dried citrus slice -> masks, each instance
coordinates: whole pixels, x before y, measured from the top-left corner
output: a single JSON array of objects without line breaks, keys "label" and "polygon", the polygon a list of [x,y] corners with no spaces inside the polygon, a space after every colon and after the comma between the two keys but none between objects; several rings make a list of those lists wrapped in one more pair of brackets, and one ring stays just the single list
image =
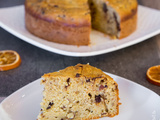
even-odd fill
[{"label": "dried citrus slice", "polygon": [[13,69],[19,66],[21,62],[21,59],[19,55],[16,51],[8,50],[3,50],[5,51],[0,51],[0,71],[4,71],[8,70]]},{"label": "dried citrus slice", "polygon": [[147,71],[147,79],[150,83],[160,86],[160,65],[158,65],[156,66],[150,67]]}]

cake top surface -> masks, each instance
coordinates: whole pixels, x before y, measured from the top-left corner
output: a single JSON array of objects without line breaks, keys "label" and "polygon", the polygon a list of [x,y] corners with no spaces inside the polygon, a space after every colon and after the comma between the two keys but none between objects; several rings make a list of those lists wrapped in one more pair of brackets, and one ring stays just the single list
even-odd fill
[{"label": "cake top surface", "polygon": [[46,74],[43,76],[42,77],[42,78],[57,77],[69,77],[74,78],[83,76],[84,77],[88,78],[107,77],[107,78],[112,80],[112,78],[104,73],[103,71],[95,67],[91,66],[88,64],[78,64],[75,66],[71,66],[57,72],[50,73]]},{"label": "cake top surface", "polygon": [[[64,23],[69,25],[73,24],[73,26],[82,26],[80,25],[86,26],[90,26],[91,22],[90,24],[91,19],[89,7],[88,2],[88,0],[26,0],[25,5],[26,9],[29,13],[34,15],[38,17],[46,20],[50,22],[56,22],[56,21]],[[112,7],[119,13],[122,20],[128,19],[129,18],[137,12],[137,0],[97,0],[97,2],[103,2]]]},{"label": "cake top surface", "polygon": [[84,24],[82,25],[86,24],[86,26],[90,25],[90,12],[87,0],[26,0],[25,5],[26,9],[30,14],[34,14],[36,16],[44,19],[44,18],[50,22],[58,21],[59,22],[64,22],[64,21],[70,24],[78,24],[76,25]]},{"label": "cake top surface", "polygon": [[107,4],[114,8],[120,15],[121,17],[121,19],[126,19],[133,15],[137,12],[137,4],[138,6],[137,0],[104,0],[106,3]]}]

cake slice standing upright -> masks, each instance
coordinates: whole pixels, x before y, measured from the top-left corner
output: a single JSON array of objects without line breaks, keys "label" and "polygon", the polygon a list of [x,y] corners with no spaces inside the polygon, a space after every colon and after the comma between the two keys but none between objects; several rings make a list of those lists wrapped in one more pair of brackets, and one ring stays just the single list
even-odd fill
[{"label": "cake slice standing upright", "polygon": [[104,73],[99,69],[96,68],[89,65],[78,64],[78,65],[65,68],[64,70],[59,70],[61,71],[46,74],[41,77],[44,79],[40,82],[44,85],[43,98],[43,99],[41,103],[41,112],[38,117],[38,120],[67,120],[71,119],[76,120],[87,120],[99,118],[107,116],[108,117],[112,117],[119,114],[119,92],[117,83],[110,77]]}]

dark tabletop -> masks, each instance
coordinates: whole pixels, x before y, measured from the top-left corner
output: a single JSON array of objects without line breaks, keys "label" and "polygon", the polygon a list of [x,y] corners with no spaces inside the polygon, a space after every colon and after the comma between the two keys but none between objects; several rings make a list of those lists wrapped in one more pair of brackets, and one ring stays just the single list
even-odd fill
[{"label": "dark tabletop", "polygon": [[[0,50],[15,50],[20,54],[22,61],[21,65],[15,69],[3,72],[0,72],[0,96],[7,96],[20,88],[37,79],[41,77],[45,73],[56,71],[64,68],[68,66],[75,65],[78,63],[87,64],[85,63],[90,63],[90,65],[94,66],[103,70],[104,71],[123,77],[140,84],[152,90],[160,95],[160,87],[154,85],[150,83],[146,80],[146,72],[149,67],[160,64],[160,35],[158,35],[138,44],[129,47],[113,52],[101,55],[90,57],[70,57],[52,53],[34,46],[30,44],[25,42],[9,33],[0,27]],[[160,10],[160,0],[139,0],[139,4]],[[0,8],[6,7],[24,4],[24,0],[0,0]],[[159,47],[158,45],[159,42]]]}]

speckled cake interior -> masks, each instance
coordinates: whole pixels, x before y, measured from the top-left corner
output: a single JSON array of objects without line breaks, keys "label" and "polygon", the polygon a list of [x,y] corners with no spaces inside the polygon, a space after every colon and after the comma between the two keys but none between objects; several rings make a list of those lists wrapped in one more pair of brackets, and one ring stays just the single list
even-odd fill
[{"label": "speckled cake interior", "polygon": [[38,120],[67,120],[71,119],[76,120],[80,120],[93,119],[102,117],[107,116],[112,117],[118,114],[119,109],[119,105],[118,100],[119,100],[118,93],[118,86],[116,82],[110,77],[102,72],[101,70],[91,66],[87,64],[88,65],[77,64],[79,65],[69,67],[65,69],[58,72],[49,73],[44,75],[43,77],[42,84],[44,85],[43,98],[43,99],[41,103],[41,112],[38,117]]},{"label": "speckled cake interior", "polygon": [[119,38],[120,34],[121,33],[119,33],[121,29],[120,28],[120,17],[116,11],[110,6],[108,6],[104,0],[89,0],[90,9],[91,9],[92,24],[92,28],[96,29],[97,30],[107,34],[113,37],[115,37]]}]

